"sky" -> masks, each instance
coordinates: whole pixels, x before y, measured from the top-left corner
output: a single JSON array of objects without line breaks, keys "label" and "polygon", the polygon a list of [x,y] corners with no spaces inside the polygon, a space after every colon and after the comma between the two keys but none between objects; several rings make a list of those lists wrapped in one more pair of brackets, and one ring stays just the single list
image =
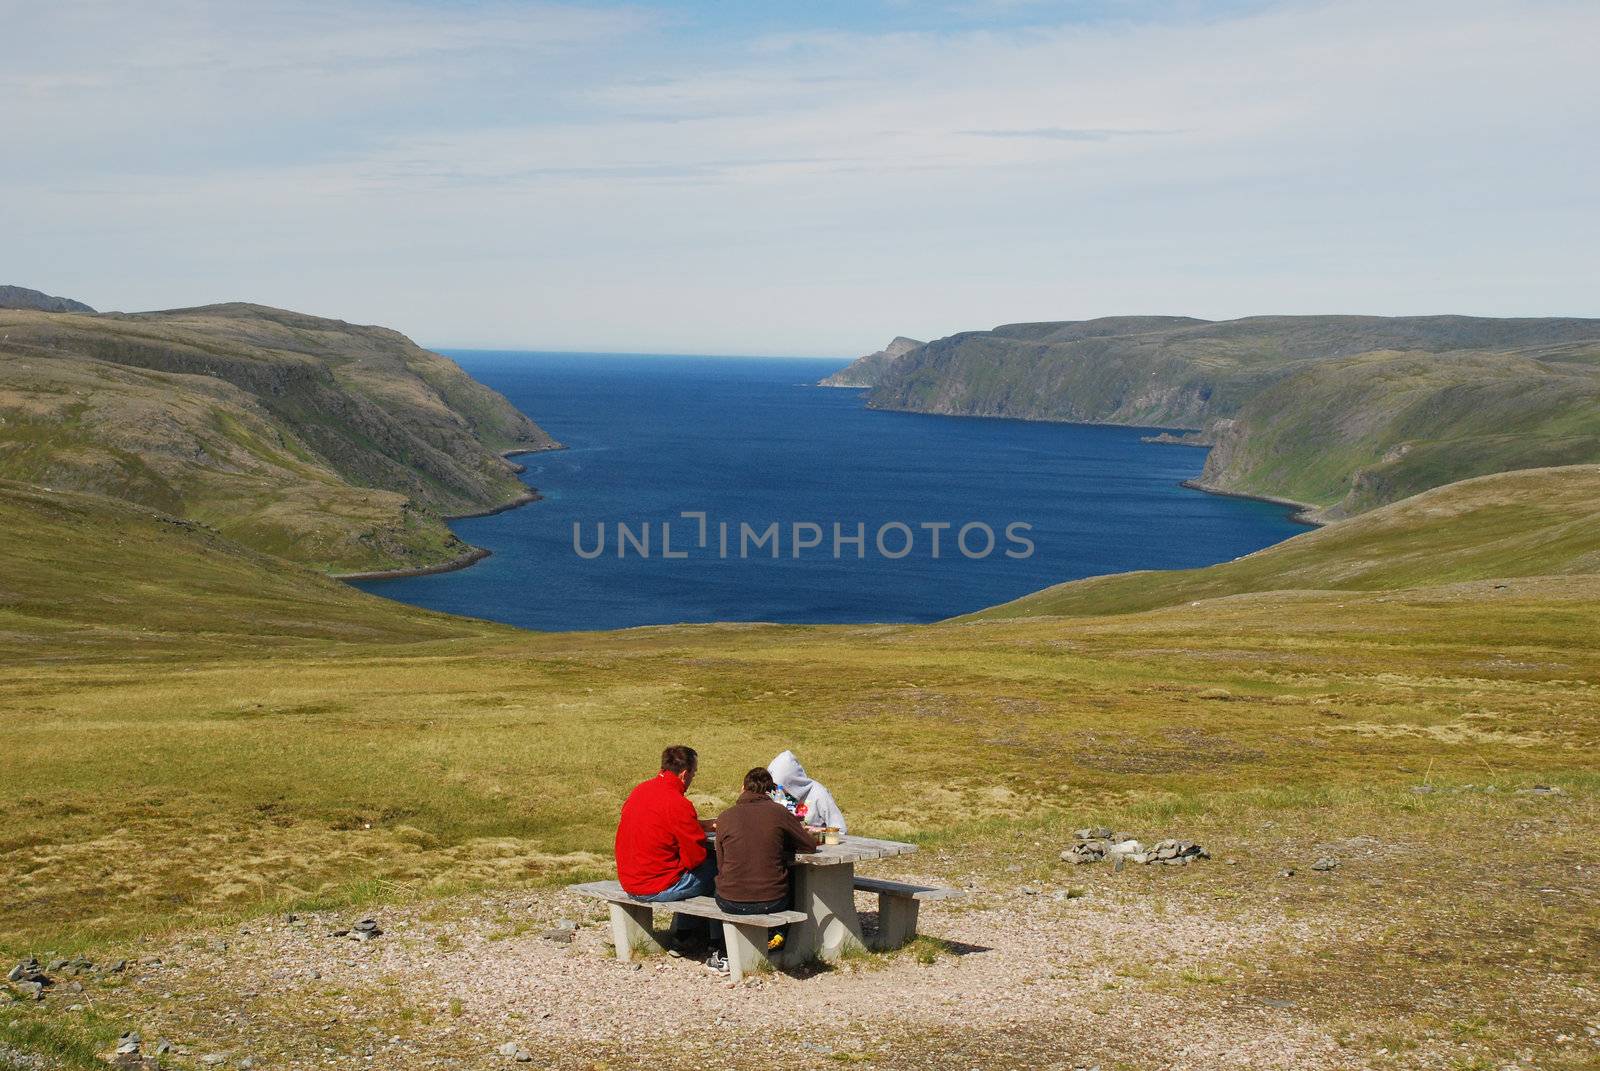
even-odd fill
[{"label": "sky", "polygon": [[1600,4],[1590,0],[1399,0],[1331,2],[1075,0],[537,3],[518,0],[253,0],[0,0],[0,280],[127,311],[245,300],[397,328],[428,346],[838,356],[866,353],[900,334],[927,339],[1003,323],[1145,313],[1212,317],[1298,313],[1600,315]]}]

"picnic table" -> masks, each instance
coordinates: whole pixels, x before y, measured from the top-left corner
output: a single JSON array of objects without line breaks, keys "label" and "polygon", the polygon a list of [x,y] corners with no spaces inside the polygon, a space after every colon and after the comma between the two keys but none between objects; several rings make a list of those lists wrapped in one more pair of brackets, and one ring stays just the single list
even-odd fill
[{"label": "picnic table", "polygon": [[798,965],[815,957],[835,961],[848,951],[865,949],[866,945],[854,900],[857,885],[855,863],[911,854],[918,849],[914,844],[842,834],[838,845],[823,845],[814,853],[796,853],[795,858],[795,888],[794,909],[807,915],[805,920],[791,925],[782,958],[784,963]]},{"label": "picnic table", "polygon": [[652,931],[652,913],[657,910],[678,912],[712,920],[723,925],[731,975],[736,979],[759,966],[767,955],[766,944],[768,927],[789,924],[789,938],[774,961],[781,967],[799,967],[813,959],[836,960],[848,952],[868,948],[853,899],[857,890],[878,895],[879,925],[874,948],[896,948],[916,935],[919,902],[963,895],[960,890],[856,876],[855,863],[914,853],[914,844],[845,835],[834,845],[823,845],[814,853],[796,853],[794,909],[765,915],[732,915],[723,911],[712,896],[700,896],[681,901],[644,901],[627,894],[616,880],[581,883],[570,887],[574,893],[609,903],[616,955],[625,962],[641,951],[661,948]]}]

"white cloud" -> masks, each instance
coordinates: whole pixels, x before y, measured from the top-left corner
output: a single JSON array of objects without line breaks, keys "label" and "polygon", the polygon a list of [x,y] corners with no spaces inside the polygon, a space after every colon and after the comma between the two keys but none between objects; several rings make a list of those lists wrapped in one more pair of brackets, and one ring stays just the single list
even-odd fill
[{"label": "white cloud", "polygon": [[900,332],[922,337],[1008,320],[1141,311],[1226,315],[1278,311],[1590,312],[1599,208],[1589,177],[1600,160],[1588,43],[1600,35],[1600,9],[1589,3],[1373,2],[1283,5],[1227,19],[1101,23],[915,34],[828,33],[687,42],[636,10],[543,6],[305,5],[203,20],[194,8],[169,7],[130,48],[111,46],[126,9],[94,5],[74,29],[33,23],[46,46],[0,57],[31,103],[2,122],[12,152],[0,173],[15,280],[127,307],[246,297],[392,324],[433,341],[574,347],[852,352]]}]

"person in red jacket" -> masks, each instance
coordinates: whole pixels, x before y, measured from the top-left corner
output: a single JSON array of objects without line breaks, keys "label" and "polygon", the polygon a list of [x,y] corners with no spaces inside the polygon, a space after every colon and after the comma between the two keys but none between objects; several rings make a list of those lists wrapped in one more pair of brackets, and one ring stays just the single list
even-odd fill
[{"label": "person in red jacket", "polygon": [[[714,894],[717,864],[707,845],[706,832],[711,824],[701,822],[686,793],[697,771],[697,753],[693,748],[677,744],[663,750],[660,773],[634,787],[623,806],[614,844],[618,879],[624,891],[638,899],[653,902],[671,902]],[[694,934],[697,923],[704,934],[703,920],[675,914],[673,924],[674,936],[684,940]]]}]

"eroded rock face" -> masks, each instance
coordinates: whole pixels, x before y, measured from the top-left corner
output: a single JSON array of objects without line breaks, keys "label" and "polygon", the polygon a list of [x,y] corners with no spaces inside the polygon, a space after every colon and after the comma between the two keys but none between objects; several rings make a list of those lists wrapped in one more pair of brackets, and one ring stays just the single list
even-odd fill
[{"label": "eroded rock face", "polygon": [[819,386],[842,387],[871,387],[876,385],[899,359],[925,343],[902,336],[897,336],[884,348],[859,358],[844,369],[819,381]]}]

